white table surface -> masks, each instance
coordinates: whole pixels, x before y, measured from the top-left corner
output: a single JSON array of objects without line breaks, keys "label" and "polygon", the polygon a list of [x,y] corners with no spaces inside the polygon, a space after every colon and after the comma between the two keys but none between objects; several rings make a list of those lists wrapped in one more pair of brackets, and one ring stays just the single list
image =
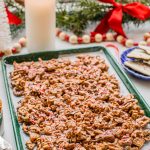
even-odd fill
[{"label": "white table surface", "polygon": [[[4,126],[4,138],[12,145],[13,149],[14,150],[16,149],[14,136],[12,126],[9,109],[8,106],[5,90],[4,83],[2,76],[1,65],[0,67],[0,98],[1,98],[3,102]],[[150,31],[150,24],[146,23],[148,24],[143,25],[138,28],[135,28],[135,26],[131,25],[131,23],[127,30],[126,28],[126,32],[129,38],[131,38],[137,41],[141,41],[144,33]],[[129,77],[133,83],[134,83],[136,87],[145,99],[150,106],[150,82],[148,81],[143,81],[130,76]],[[108,42],[104,42],[99,44],[78,45],[72,45],[68,43],[60,41],[60,40],[56,38],[56,49],[63,49],[79,47],[92,46],[97,46],[99,45],[104,46],[109,43]],[[126,49],[126,48],[115,42],[113,43],[119,48],[120,52]],[[27,53],[27,50],[25,49],[23,49],[21,53]],[[113,48],[109,48],[109,50],[113,53],[114,53],[114,49]],[[16,38],[13,42],[17,41],[18,38]],[[18,36],[21,37],[23,33]]]}]

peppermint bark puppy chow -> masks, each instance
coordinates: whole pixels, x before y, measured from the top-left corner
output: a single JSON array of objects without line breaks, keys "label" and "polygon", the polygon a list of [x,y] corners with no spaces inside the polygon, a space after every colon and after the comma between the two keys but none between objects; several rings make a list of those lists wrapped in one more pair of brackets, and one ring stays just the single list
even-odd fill
[{"label": "peppermint bark puppy chow", "polygon": [[[11,73],[11,80],[13,83],[13,88],[16,88],[22,91],[23,98],[22,98],[21,103],[18,109],[18,119],[22,126],[24,132],[29,135],[30,139],[26,144],[29,150],[35,148],[38,150],[54,149],[73,150],[80,149],[93,150],[105,148],[112,149],[116,147],[120,150],[124,148],[136,149],[134,148],[140,149],[149,138],[150,132],[144,127],[149,123],[150,119],[144,115],[144,111],[139,107],[137,102],[132,95],[122,96],[120,93],[119,83],[114,75],[110,75],[108,72],[108,66],[103,58],[95,56],[84,56],[80,56],[74,61],[67,59],[53,59],[46,61],[39,60],[38,62],[26,62],[18,64],[14,63],[14,72]],[[20,86],[19,82],[21,75],[24,83],[20,89],[18,87]],[[135,138],[140,139],[137,141],[144,141],[142,144],[134,141]],[[17,72],[23,69],[23,72]]]}]

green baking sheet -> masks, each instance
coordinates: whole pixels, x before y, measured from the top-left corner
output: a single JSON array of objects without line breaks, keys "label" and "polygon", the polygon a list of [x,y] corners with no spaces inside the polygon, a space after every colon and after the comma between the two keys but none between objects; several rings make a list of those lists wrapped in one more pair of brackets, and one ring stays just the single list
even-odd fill
[{"label": "green baking sheet", "polygon": [[[137,90],[136,88],[129,79],[115,59],[108,50],[103,47],[88,47],[84,48],[80,48],[64,50],[50,51],[27,54],[10,56],[3,58],[2,63],[3,79],[4,77],[6,91],[7,95],[12,122],[15,138],[17,150],[24,150],[26,149],[25,144],[26,139],[27,141],[28,136],[25,135],[22,130],[20,125],[17,120],[16,107],[17,109],[17,102],[22,98],[20,97],[15,97],[12,92],[12,90],[10,84],[9,74],[13,69],[13,62],[15,61],[19,63],[23,62],[24,61],[38,61],[38,58],[42,58],[44,60],[48,60],[53,58],[57,58],[66,57],[71,59],[75,59],[75,56],[82,53],[83,54],[96,55],[102,56],[106,61],[110,68],[109,71],[111,74],[115,74],[115,75],[119,81],[121,90],[121,93],[124,95],[128,93],[132,93],[138,100],[141,107],[145,112],[145,113],[149,118],[150,116],[150,108],[149,106],[141,95]],[[146,150],[150,145],[146,143],[143,149]]]}]

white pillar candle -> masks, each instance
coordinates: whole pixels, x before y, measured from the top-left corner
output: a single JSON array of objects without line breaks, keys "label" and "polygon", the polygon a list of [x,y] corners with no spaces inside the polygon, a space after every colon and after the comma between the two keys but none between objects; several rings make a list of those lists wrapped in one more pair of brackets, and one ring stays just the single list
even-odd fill
[{"label": "white pillar candle", "polygon": [[55,0],[25,0],[25,7],[26,25],[26,31],[27,43],[27,47],[30,53],[31,52],[49,50],[54,50],[55,48],[55,24],[56,20],[55,11]]}]

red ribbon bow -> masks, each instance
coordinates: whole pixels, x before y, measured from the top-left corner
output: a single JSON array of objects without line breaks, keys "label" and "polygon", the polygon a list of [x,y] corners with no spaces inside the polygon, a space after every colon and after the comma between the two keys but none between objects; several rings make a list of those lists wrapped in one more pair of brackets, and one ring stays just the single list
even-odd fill
[{"label": "red ribbon bow", "polygon": [[105,17],[101,20],[100,24],[96,27],[95,32],[101,33],[102,34],[106,33],[110,28],[119,34],[126,36],[124,30],[123,32],[122,24],[123,12],[124,12],[132,16],[141,20],[145,20],[150,17],[150,8],[138,2],[134,2],[129,4],[123,5],[119,3],[115,2],[115,0],[98,0],[98,1],[112,4],[115,7],[107,13]]},{"label": "red ribbon bow", "polygon": [[9,24],[14,25],[18,25],[22,23],[22,20],[18,17],[16,16],[8,10],[7,6],[6,8],[6,12],[8,17]]}]

